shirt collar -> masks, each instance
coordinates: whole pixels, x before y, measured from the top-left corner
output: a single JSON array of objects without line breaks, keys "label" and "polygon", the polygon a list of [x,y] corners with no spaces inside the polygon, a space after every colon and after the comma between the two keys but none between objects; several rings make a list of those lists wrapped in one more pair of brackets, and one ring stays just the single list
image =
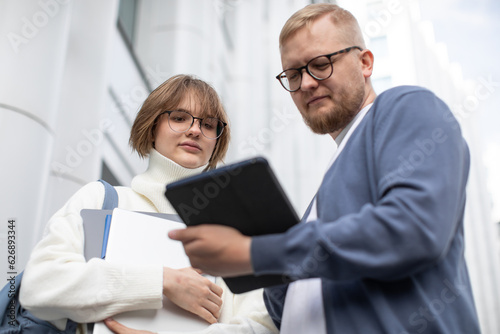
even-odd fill
[{"label": "shirt collar", "polygon": [[373,103],[371,103],[367,105],[355,115],[355,116],[348,124],[339,134],[335,139],[337,146],[339,146],[349,130],[359,117],[364,117],[366,114],[367,110],[371,107]]}]

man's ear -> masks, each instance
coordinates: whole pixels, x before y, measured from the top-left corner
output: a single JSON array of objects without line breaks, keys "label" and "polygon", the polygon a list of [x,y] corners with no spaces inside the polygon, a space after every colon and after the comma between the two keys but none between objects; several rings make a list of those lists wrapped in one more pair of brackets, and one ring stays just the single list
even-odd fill
[{"label": "man's ear", "polygon": [[360,58],[362,65],[362,71],[365,78],[367,78],[371,77],[373,71],[374,57],[373,53],[369,50],[368,49],[364,49],[360,54]]}]

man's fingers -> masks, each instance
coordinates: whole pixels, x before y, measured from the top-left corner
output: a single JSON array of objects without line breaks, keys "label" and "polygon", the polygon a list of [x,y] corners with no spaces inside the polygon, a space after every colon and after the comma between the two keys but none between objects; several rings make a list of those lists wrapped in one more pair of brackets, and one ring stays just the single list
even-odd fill
[{"label": "man's fingers", "polygon": [[205,271],[206,269],[204,265],[204,261],[197,256],[192,254],[188,245],[184,247],[185,252],[189,259],[192,267],[196,269],[198,271],[200,271],[206,274],[212,274],[209,272]]},{"label": "man's fingers", "polygon": [[169,231],[168,235],[171,239],[180,241],[184,243],[187,243],[196,239],[198,239],[199,232],[198,230],[202,227],[200,226],[193,226],[183,229],[177,229]]},{"label": "man's fingers", "polygon": [[180,241],[184,242],[186,235],[187,228],[185,229],[178,229],[169,231],[168,234],[169,238]]}]

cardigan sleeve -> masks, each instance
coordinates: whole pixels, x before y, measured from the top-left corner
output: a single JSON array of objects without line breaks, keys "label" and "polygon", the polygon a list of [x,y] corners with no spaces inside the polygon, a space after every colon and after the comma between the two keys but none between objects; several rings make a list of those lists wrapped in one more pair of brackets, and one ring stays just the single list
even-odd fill
[{"label": "cardigan sleeve", "polygon": [[[360,144],[367,153],[367,174],[373,175],[372,180],[367,176],[366,191],[373,193],[374,200],[360,204],[359,210],[343,215],[332,221],[319,218],[315,221],[295,226],[284,234],[279,234],[253,237],[251,249],[252,264],[256,274],[285,274],[297,278],[321,277],[339,281],[369,278],[384,280],[394,280],[414,274],[438,263],[447,253],[454,238],[462,227],[465,192],[469,165],[468,150],[457,123],[447,106],[430,92],[423,89],[404,91],[400,94],[381,94],[369,114],[368,126],[363,127],[365,141]],[[355,190],[343,199],[318,199],[318,210],[328,210],[328,201],[357,201]],[[348,150],[349,141],[344,150]],[[342,170],[347,175],[350,171]]]},{"label": "cardigan sleeve", "polygon": [[163,268],[159,266],[133,266],[113,265],[101,259],[94,258],[86,262],[83,254],[84,240],[82,221],[80,210],[84,208],[101,208],[104,197],[104,189],[100,182],[93,182],[81,188],[50,220],[46,228],[44,237],[34,248],[25,270],[20,292],[20,303],[38,317],[45,320],[54,321],[67,318],[77,322],[95,322],[120,312],[142,309],[156,309],[162,307]]}]

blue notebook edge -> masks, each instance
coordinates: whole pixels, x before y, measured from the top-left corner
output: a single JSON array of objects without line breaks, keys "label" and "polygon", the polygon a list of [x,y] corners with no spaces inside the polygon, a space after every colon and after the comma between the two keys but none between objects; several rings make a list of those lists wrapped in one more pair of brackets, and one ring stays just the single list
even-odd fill
[{"label": "blue notebook edge", "polygon": [[[112,214],[113,210],[93,209],[82,209],[80,212],[83,222],[84,242],[84,256],[87,262],[88,261],[93,258],[105,258],[105,254],[107,242],[109,235],[109,229],[111,224]],[[175,221],[183,222],[177,214],[171,214],[163,213],[138,211],[138,213],[151,215]]]}]

